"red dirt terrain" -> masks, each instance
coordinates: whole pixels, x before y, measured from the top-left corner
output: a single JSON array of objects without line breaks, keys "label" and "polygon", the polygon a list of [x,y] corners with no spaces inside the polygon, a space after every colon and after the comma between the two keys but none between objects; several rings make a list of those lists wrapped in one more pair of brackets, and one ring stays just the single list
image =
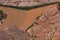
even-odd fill
[{"label": "red dirt terrain", "polygon": [[[56,8],[56,5],[58,4],[53,4],[55,5],[50,5],[45,7],[39,8],[34,9],[27,11],[20,10],[11,8],[7,7],[9,8],[0,6],[0,10],[3,10],[7,15],[7,19],[5,20],[3,20],[3,24],[0,25],[1,26],[3,27],[0,27],[0,30],[3,30],[10,25],[17,25],[18,28],[22,30],[26,30],[34,21],[36,17],[40,16],[43,12],[43,11],[48,10],[46,9],[50,10],[52,8]],[[48,9],[48,8],[49,8],[50,9]]]},{"label": "red dirt terrain", "polygon": [[[59,40],[60,39],[60,25],[59,24],[60,24],[60,12],[57,7],[58,4],[50,5],[45,7],[37,8],[36,9],[33,9],[28,11],[23,11],[23,10],[13,9],[13,8],[9,8],[9,7],[2,7],[2,6],[0,6],[0,10],[3,10],[7,14],[7,17],[6,20],[2,20],[3,21],[3,24],[0,24],[0,30],[1,32],[0,32],[0,40]],[[41,16],[37,19],[38,16]],[[43,14],[41,15],[41,14]],[[35,23],[33,24],[33,23]],[[32,26],[31,25],[32,25]],[[2,30],[2,31],[1,31]],[[6,37],[5,37],[6,36]]]}]

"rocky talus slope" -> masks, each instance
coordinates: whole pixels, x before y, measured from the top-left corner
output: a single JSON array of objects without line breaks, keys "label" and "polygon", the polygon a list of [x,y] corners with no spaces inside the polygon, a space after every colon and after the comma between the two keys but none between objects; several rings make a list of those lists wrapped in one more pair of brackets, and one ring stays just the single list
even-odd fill
[{"label": "rocky talus slope", "polygon": [[34,25],[33,23],[32,27],[30,27],[27,31],[33,38],[33,40],[60,40],[60,10],[59,12],[57,8],[52,9],[54,8],[49,9],[51,10],[45,10],[42,14],[41,16],[36,19]]},{"label": "rocky talus slope", "polygon": [[6,5],[17,6],[21,6],[25,7],[26,6],[30,6],[42,4],[47,3],[58,2],[58,0],[0,0],[0,4]]},{"label": "rocky talus slope", "polygon": [[9,26],[9,27],[4,30],[5,31],[0,31],[0,40],[28,40],[32,39],[30,35],[26,32],[23,31],[19,29],[15,26]]}]

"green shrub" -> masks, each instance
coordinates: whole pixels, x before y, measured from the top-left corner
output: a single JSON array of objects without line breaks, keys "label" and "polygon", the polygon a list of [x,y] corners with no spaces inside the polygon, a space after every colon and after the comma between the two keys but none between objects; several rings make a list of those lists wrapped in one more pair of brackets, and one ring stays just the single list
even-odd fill
[{"label": "green shrub", "polygon": [[0,11],[0,16],[2,16],[3,15],[3,11],[1,9]]}]

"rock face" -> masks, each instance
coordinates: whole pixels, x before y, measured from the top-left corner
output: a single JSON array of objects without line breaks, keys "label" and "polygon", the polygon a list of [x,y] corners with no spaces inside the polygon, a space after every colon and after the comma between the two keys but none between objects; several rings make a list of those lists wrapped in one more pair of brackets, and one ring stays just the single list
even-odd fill
[{"label": "rock face", "polygon": [[6,32],[2,31],[0,31],[0,40],[13,40],[12,37],[9,36]]},{"label": "rock face", "polygon": [[[40,16],[38,20],[36,20],[36,22],[37,24],[36,24],[26,31],[33,37],[34,40],[59,40],[58,38],[60,38],[60,36],[58,36],[58,38],[55,38],[55,36],[57,37],[56,35],[58,35],[58,33],[57,32],[60,32],[60,11],[59,12],[57,8],[51,8],[50,10],[46,10],[43,12],[41,17]],[[57,34],[55,35],[55,34]],[[60,34],[59,35],[60,35]]]},{"label": "rock face", "polygon": [[9,27],[5,32],[9,34],[7,35],[9,35],[15,40],[30,40],[31,38],[31,37],[28,33],[18,29],[17,27],[13,26],[14,27]]},{"label": "rock face", "polygon": [[0,4],[8,5],[15,6],[24,6],[22,7],[27,6],[31,6],[41,4],[54,2],[58,2],[58,0],[11,0],[13,1],[9,0],[0,0]]},{"label": "rock face", "polygon": [[0,40],[31,40],[32,38],[28,33],[23,31],[19,29],[15,26],[9,26],[9,27],[4,30],[5,31],[0,31]]}]

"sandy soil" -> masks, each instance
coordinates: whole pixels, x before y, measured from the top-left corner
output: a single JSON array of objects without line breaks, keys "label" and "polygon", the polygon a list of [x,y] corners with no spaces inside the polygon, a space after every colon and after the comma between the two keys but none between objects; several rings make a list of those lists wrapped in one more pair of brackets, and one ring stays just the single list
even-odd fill
[{"label": "sandy soil", "polygon": [[25,18],[27,18],[27,14],[26,11],[19,10],[11,8],[3,7],[0,6],[0,10],[3,10],[6,14],[7,12],[7,16],[8,15],[6,20],[3,20],[4,23],[1,25],[0,24],[0,29],[3,29],[9,26],[10,23],[10,25],[14,25],[21,26],[22,25]]},{"label": "sandy soil", "polygon": [[38,8],[27,11],[20,10],[7,7],[4,7],[0,6],[0,10],[2,10],[8,14],[8,16],[6,20],[3,20],[3,24],[1,25],[0,26],[0,30],[3,30],[10,25],[15,25],[22,30],[26,30],[34,21],[36,17],[42,14],[43,12],[44,11],[48,9],[49,10],[54,7],[56,7],[56,4],[48,6],[45,7],[39,8]]},{"label": "sandy soil", "polygon": [[56,4],[55,5],[45,6],[47,7],[38,8],[27,11],[28,15],[29,15],[27,19],[25,19],[24,24],[20,27],[23,27],[24,30],[30,26],[34,21],[36,17],[40,16],[45,10],[50,10],[52,8],[56,8],[57,7]]}]

